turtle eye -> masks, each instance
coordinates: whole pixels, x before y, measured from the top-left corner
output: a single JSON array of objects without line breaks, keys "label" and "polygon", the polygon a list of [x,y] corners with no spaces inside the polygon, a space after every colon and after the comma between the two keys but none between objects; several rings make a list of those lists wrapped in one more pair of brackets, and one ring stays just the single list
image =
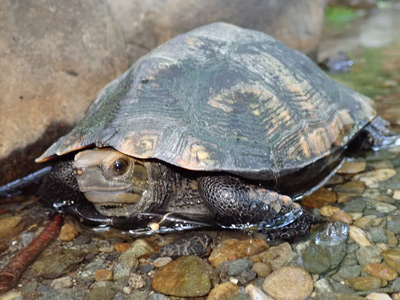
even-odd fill
[{"label": "turtle eye", "polygon": [[111,169],[112,167],[112,172],[116,175],[122,175],[126,173],[129,168],[129,162],[124,159],[116,159],[112,164]]}]

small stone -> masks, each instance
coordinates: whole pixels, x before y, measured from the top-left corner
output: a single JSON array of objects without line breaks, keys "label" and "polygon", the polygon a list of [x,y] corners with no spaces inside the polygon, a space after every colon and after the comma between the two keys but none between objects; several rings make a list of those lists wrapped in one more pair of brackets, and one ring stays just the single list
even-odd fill
[{"label": "small stone", "polygon": [[363,268],[363,271],[372,276],[381,278],[388,281],[392,281],[396,279],[398,276],[397,272],[388,266],[384,264],[378,263],[368,263],[370,264],[366,264]]},{"label": "small stone", "polygon": [[380,256],[381,255],[388,266],[389,266],[393,269],[398,272],[400,272],[400,248],[396,247],[397,248],[392,248],[381,252]]},{"label": "small stone", "polygon": [[292,249],[289,243],[285,242],[277,246],[272,247],[266,251],[259,254],[250,258],[252,262],[261,262],[269,264],[271,266],[272,270],[276,270],[286,265],[296,257],[296,253]]},{"label": "small stone", "polygon": [[324,206],[320,209],[320,213],[321,215],[326,217],[330,217],[337,212],[340,211],[340,208],[335,206],[333,206],[327,205],[329,206]]},{"label": "small stone", "polygon": [[[362,213],[364,210],[366,206],[365,200],[357,198],[352,200],[351,200],[345,204],[343,210],[347,212],[351,212]],[[353,219],[355,219],[354,217]]]},{"label": "small stone", "polygon": [[383,287],[387,285],[387,281],[380,278],[375,277],[371,276],[361,276],[363,277],[359,277],[351,278],[347,279],[347,284],[353,288],[353,289],[361,291],[377,289]]},{"label": "small stone", "polygon": [[89,293],[85,296],[84,300],[96,300],[100,299],[105,300],[112,300],[116,292],[114,290],[107,287],[102,287],[98,286],[93,288],[89,291]]},{"label": "small stone", "polygon": [[237,278],[242,285],[244,285],[248,282],[255,279],[257,275],[254,271],[250,269],[247,269],[243,271]]},{"label": "small stone", "polygon": [[393,205],[386,203],[380,202],[376,202],[375,205],[375,207],[378,212],[385,213],[389,213],[393,211],[397,210],[397,207]]},{"label": "small stone", "polygon": [[20,291],[11,290],[6,293],[1,295],[0,298],[0,300],[22,300],[22,296]]},{"label": "small stone", "polygon": [[349,235],[358,245],[363,246],[371,246],[371,244],[369,240],[367,239],[366,234],[363,230],[355,226],[349,226]]},{"label": "small stone", "polygon": [[79,249],[63,249],[62,253],[58,253],[47,255],[44,253],[38,258],[32,266],[32,268],[36,273],[37,276],[47,278],[56,278],[61,276],[67,273],[70,268],[74,265],[78,264],[83,261],[87,253]]},{"label": "small stone", "polygon": [[[144,300],[170,300],[170,298],[164,295],[157,293],[152,293],[148,295],[148,297]],[[133,299],[131,300],[135,300],[137,299]]]},{"label": "small stone", "polygon": [[372,225],[372,218],[370,217],[362,217],[354,221],[354,225],[359,228],[364,229],[366,229],[371,223]]},{"label": "small stone", "polygon": [[370,232],[372,242],[377,243],[385,243],[387,242],[387,238],[385,232],[386,230],[382,228],[372,227],[369,228],[369,234]]},{"label": "small stone", "polygon": [[396,200],[400,200],[400,190],[394,190],[393,193],[392,198]]},{"label": "small stone", "polygon": [[332,191],[325,188],[320,188],[312,194],[306,197],[305,197],[301,200],[301,204],[306,207],[313,208],[320,208],[324,206],[329,205],[336,203],[337,199],[337,197],[336,193]]},{"label": "small stone", "polygon": [[387,219],[387,229],[392,231],[395,235],[400,234],[400,216],[388,216]]},{"label": "small stone", "polygon": [[337,221],[345,223],[349,225],[352,224],[353,220],[351,216],[347,213],[342,210],[340,210],[336,212],[331,216],[331,221],[333,222],[337,222]]},{"label": "small stone", "polygon": [[366,167],[366,163],[364,162],[359,162],[345,161],[338,170],[337,173],[340,174],[354,174],[359,173],[365,171]]},{"label": "small stone", "polygon": [[113,274],[112,270],[101,269],[96,271],[95,272],[95,280],[98,281],[109,281],[113,280]]},{"label": "small stone", "polygon": [[213,239],[207,234],[198,234],[200,235],[195,235],[188,238],[181,239],[172,243],[164,245],[160,248],[160,256],[168,256],[174,258],[180,257],[186,255],[207,256],[210,252],[210,248],[209,246]]},{"label": "small stone", "polygon": [[387,169],[380,169],[373,171],[366,172],[359,174],[355,176],[354,177],[355,180],[359,180],[365,182],[366,186],[370,187],[371,188],[375,188],[379,187],[378,183],[384,181],[388,180],[396,174],[396,172],[394,169],[390,169],[386,168]]},{"label": "small stone", "polygon": [[212,287],[210,277],[209,275],[211,267],[204,262],[203,260],[196,256],[183,256],[168,264],[157,272],[153,278],[152,287],[157,291],[163,294],[179,297],[198,297],[207,295]]},{"label": "small stone", "polygon": [[131,287],[133,289],[139,289],[145,286],[146,284],[146,282],[142,276],[138,274],[133,273],[130,275],[129,282],[129,287]]},{"label": "small stone", "polygon": [[132,243],[117,243],[113,245],[114,248],[116,252],[124,252],[130,248],[131,244]]},{"label": "small stone", "polygon": [[252,284],[248,284],[245,289],[245,293],[249,294],[251,300],[274,300],[269,296],[265,294],[262,290]]},{"label": "small stone", "polygon": [[6,239],[9,236],[16,234],[20,231],[19,226],[21,220],[21,216],[13,216],[11,217],[7,217],[0,219],[0,240]]},{"label": "small stone", "polygon": [[123,265],[129,267],[130,269],[135,268],[137,267],[138,263],[138,258],[139,258],[144,255],[154,252],[154,249],[145,241],[141,239],[138,239],[133,242],[128,250],[127,250],[118,257],[118,262]]},{"label": "small stone", "polygon": [[163,267],[172,261],[172,258],[170,257],[160,257],[155,260],[153,264],[154,264],[154,267],[159,268]]},{"label": "small stone", "polygon": [[268,249],[268,244],[264,241],[260,239],[238,240],[232,239],[228,239],[223,241],[214,248],[211,254],[208,259],[211,264],[216,268],[224,261],[234,260],[249,256],[255,255],[259,253]]},{"label": "small stone", "polygon": [[275,271],[265,278],[263,285],[263,289],[266,293],[274,298],[283,300],[298,299],[307,299],[311,295],[313,288],[313,281],[311,275],[303,269],[295,267],[283,267]]},{"label": "small stone", "polygon": [[366,296],[366,299],[371,300],[392,300],[392,299],[388,294],[382,293],[377,293],[373,292],[375,293],[371,293]]},{"label": "small stone", "polygon": [[364,193],[366,186],[365,188],[365,183],[361,181],[350,181],[345,183],[334,187],[334,191],[338,193],[354,195],[361,195]]},{"label": "small stone", "polygon": [[377,246],[366,246],[364,247],[360,247],[356,252],[357,262],[358,260],[359,265],[363,266],[369,263],[379,263],[383,260],[382,259],[381,255],[380,257],[381,251]]},{"label": "small stone", "polygon": [[272,269],[270,265],[262,262],[257,262],[253,265],[252,270],[256,273],[258,277],[262,277],[264,278],[269,275],[272,271]]},{"label": "small stone", "polygon": [[238,295],[239,289],[237,285],[230,282],[226,282],[226,283],[219,284],[214,287],[210,292],[208,295],[207,300],[230,300],[237,295]]},{"label": "small stone", "polygon": [[388,246],[394,247],[398,245],[398,240],[395,235],[392,231],[387,229],[385,232],[386,233],[387,241]]},{"label": "small stone", "polygon": [[68,242],[73,240],[77,237],[79,233],[78,231],[73,224],[74,223],[65,223],[61,228],[60,232],[59,239],[64,242]]},{"label": "small stone", "polygon": [[343,260],[347,252],[348,230],[349,232],[348,225],[340,222],[334,223],[327,223],[319,227],[318,231],[315,231],[308,245],[301,254],[302,267],[307,271],[314,274],[324,273],[336,268]]},{"label": "small stone", "polygon": [[226,273],[228,277],[229,276],[236,276],[243,272],[246,269],[251,268],[252,264],[247,257],[242,259],[234,260],[224,262],[219,265],[218,268],[221,272],[222,273]]},{"label": "small stone", "polygon": [[53,280],[50,284],[50,287],[55,290],[57,290],[63,288],[68,288],[72,287],[73,283],[71,277],[67,276],[59,278]]},{"label": "small stone", "polygon": [[362,267],[358,265],[352,265],[350,266],[343,266],[339,269],[338,274],[341,277],[345,279],[361,276],[360,275]]}]

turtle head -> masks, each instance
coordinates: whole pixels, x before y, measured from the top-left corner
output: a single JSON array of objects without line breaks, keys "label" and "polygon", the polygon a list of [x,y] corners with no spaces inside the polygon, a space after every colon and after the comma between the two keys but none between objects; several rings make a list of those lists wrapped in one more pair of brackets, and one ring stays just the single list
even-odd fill
[{"label": "turtle head", "polygon": [[92,202],[97,210],[102,214],[108,216],[131,216],[146,210],[148,203],[146,195],[149,191],[148,174],[148,168],[143,161],[126,155],[111,148],[105,148],[101,149],[95,148],[96,149],[85,150],[75,154],[74,165],[75,174],[80,190],[90,202]]}]

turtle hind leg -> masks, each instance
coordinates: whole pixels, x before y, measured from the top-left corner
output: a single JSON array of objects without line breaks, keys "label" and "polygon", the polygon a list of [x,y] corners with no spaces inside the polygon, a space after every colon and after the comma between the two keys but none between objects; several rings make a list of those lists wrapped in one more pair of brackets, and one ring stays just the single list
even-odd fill
[{"label": "turtle hind leg", "polygon": [[391,148],[400,145],[400,136],[395,134],[389,130],[389,122],[382,118],[377,117],[371,121],[371,123],[364,128],[364,134],[360,142],[361,149],[371,150],[369,149],[375,150]]},{"label": "turtle hind leg", "polygon": [[301,213],[301,208],[292,202],[291,198],[255,185],[249,184],[244,182],[238,178],[227,175],[202,176],[197,179],[199,192],[201,197],[209,208],[217,222],[223,225],[234,225],[257,224],[267,227],[277,227],[284,226],[294,221]]}]

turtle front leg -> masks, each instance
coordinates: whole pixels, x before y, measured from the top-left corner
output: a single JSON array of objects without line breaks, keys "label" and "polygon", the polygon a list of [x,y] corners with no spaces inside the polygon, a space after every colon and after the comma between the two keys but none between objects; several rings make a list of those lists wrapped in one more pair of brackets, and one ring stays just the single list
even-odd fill
[{"label": "turtle front leg", "polygon": [[301,208],[297,205],[293,203],[291,198],[252,184],[247,184],[238,178],[227,175],[219,176],[207,176],[198,178],[198,187],[200,195],[213,213],[218,223],[225,225],[238,224],[251,224],[262,223],[267,227],[279,227],[284,226],[294,221],[301,213]]}]

